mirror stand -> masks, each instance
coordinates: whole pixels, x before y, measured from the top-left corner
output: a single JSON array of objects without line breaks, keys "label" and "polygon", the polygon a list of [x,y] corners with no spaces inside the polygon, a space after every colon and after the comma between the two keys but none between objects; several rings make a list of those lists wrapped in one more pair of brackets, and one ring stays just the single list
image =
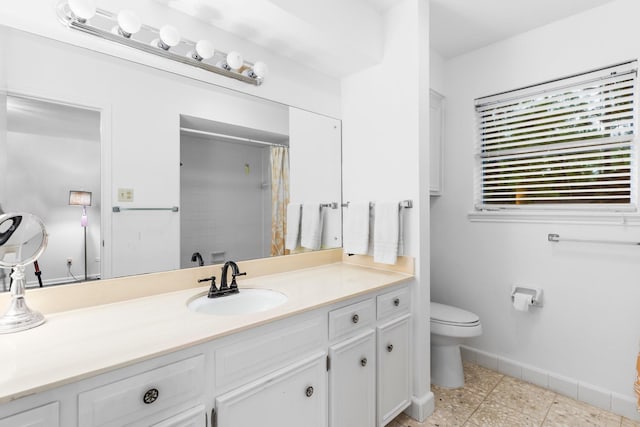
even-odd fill
[{"label": "mirror stand", "polygon": [[8,308],[2,317],[0,317],[0,333],[10,333],[17,332],[37,327],[45,322],[45,318],[41,313],[31,310],[27,305],[25,299],[25,284],[24,265],[16,265],[12,274],[13,284],[11,288],[11,300]]}]

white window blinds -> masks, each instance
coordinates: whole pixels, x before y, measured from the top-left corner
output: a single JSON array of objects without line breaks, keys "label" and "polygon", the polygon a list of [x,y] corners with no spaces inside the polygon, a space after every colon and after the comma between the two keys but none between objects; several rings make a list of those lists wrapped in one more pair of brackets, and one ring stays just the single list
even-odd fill
[{"label": "white window blinds", "polygon": [[575,208],[581,205],[589,207],[632,208],[635,203],[635,163],[633,159],[636,118],[636,61],[601,70],[476,100],[476,108],[479,138],[477,158],[480,184],[476,202],[476,209],[514,208],[522,205],[526,207]]}]

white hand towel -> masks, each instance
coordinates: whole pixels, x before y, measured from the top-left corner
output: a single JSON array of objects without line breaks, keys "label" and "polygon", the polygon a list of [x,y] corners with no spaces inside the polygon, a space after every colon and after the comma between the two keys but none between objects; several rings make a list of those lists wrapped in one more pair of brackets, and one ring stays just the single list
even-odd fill
[{"label": "white hand towel", "polygon": [[399,238],[399,204],[396,200],[395,202],[376,202],[374,214],[375,218],[374,231],[374,262],[389,264],[395,264],[397,259]]},{"label": "white hand towel", "polygon": [[319,203],[304,203],[302,209],[301,241],[301,246],[308,249],[315,250],[320,249],[322,240],[322,234],[323,220],[322,209]]},{"label": "white hand towel", "polygon": [[368,253],[369,239],[369,227],[370,205],[368,201],[364,202],[350,202],[345,212],[344,229],[344,252],[348,254],[354,254],[365,255]]},{"label": "white hand towel", "polygon": [[287,221],[285,239],[285,249],[291,250],[295,250],[299,245],[300,230],[301,220],[301,204],[297,203],[289,203],[287,206]]}]

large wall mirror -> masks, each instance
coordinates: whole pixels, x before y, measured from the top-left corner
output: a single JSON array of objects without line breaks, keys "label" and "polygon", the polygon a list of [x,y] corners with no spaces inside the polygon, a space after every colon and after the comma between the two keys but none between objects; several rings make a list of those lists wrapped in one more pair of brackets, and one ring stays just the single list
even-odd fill
[{"label": "large wall mirror", "polygon": [[[38,263],[43,286],[186,268],[290,253],[274,245],[277,212],[286,211],[286,202],[336,204],[339,209],[323,208],[322,250],[341,246],[341,121],[233,91],[181,76],[10,28],[0,27],[0,208],[3,212],[26,211],[42,217],[49,231],[49,247]],[[283,177],[271,166],[286,153],[289,172]],[[289,195],[278,200],[274,187],[285,180]],[[9,289],[9,272],[0,270],[0,291]],[[27,272],[27,286],[40,286],[35,274]]]}]

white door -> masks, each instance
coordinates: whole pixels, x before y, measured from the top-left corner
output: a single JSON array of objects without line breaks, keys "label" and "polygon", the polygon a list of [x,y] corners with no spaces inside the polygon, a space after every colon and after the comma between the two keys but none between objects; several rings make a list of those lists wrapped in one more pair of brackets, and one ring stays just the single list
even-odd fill
[{"label": "white door", "polygon": [[378,425],[383,427],[410,404],[410,314],[378,327]]},{"label": "white door", "polygon": [[153,425],[152,427],[206,427],[206,414],[204,405],[200,405],[180,413],[158,423]]},{"label": "white door", "polygon": [[216,398],[216,409],[217,427],[283,427],[288,426],[327,427],[327,394],[326,353],[323,352],[285,369],[279,370],[245,386],[239,388]]},{"label": "white door", "polygon": [[365,333],[330,347],[329,395],[330,427],[370,427],[375,425],[375,395],[375,335],[373,329]]}]

